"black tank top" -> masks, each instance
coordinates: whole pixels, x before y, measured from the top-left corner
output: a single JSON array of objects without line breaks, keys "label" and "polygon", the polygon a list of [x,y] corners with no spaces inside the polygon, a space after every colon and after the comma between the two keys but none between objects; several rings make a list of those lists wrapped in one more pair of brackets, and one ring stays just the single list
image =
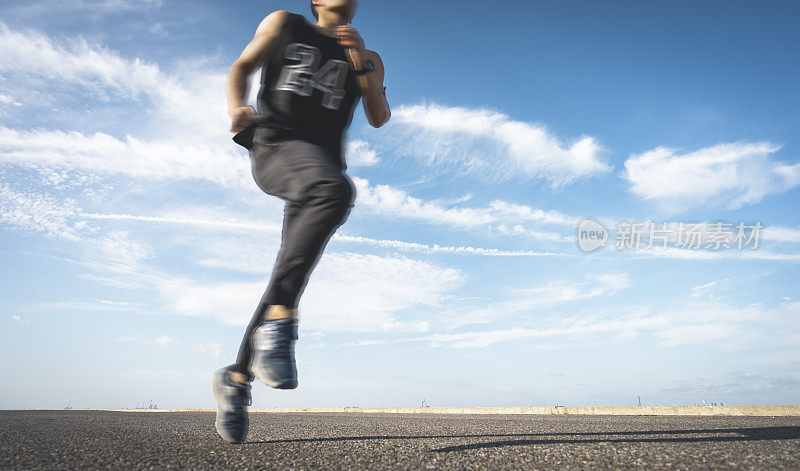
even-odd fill
[{"label": "black tank top", "polygon": [[263,115],[265,126],[276,129],[279,135],[306,140],[323,146],[345,168],[343,137],[352,120],[354,109],[361,96],[361,91],[345,51],[336,38],[322,34],[301,15],[290,13],[277,38],[273,51],[262,66],[261,85],[257,102],[259,115]]}]

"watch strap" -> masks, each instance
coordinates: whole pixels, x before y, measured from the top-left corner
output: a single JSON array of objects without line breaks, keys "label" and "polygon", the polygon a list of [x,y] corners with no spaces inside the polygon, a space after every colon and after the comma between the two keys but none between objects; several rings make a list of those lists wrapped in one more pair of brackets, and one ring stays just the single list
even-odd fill
[{"label": "watch strap", "polygon": [[371,60],[367,60],[364,64],[365,68],[356,70],[353,72],[357,75],[363,75],[368,73],[374,71],[374,64]]}]

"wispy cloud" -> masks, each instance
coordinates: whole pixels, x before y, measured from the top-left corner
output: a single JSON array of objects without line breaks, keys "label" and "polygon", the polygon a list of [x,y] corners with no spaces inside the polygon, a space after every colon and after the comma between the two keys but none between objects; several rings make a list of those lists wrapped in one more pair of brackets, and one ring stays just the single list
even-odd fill
[{"label": "wispy cloud", "polygon": [[99,10],[119,11],[120,10],[132,10],[158,8],[163,5],[163,0],[80,0],[74,1],[70,1],[71,7],[76,9]]},{"label": "wispy cloud", "polygon": [[769,340],[773,345],[797,348],[800,325],[793,318],[800,310],[800,302],[784,302],[773,308],[754,305],[741,307],[731,306],[717,299],[698,302],[686,302],[678,308],[671,306],[661,307],[644,306],[610,311],[597,309],[573,311],[568,315],[550,317],[529,322],[525,325],[484,330],[452,333],[439,333],[418,337],[409,337],[387,340],[366,340],[345,343],[341,346],[365,346],[404,342],[426,342],[432,346],[460,349],[486,348],[496,344],[527,339],[563,339],[560,345],[565,346],[565,339],[586,338],[603,336],[617,342],[626,342],[646,336],[660,347],[666,348],[696,346],[727,351],[737,350]]},{"label": "wispy cloud", "polygon": [[246,221],[234,219],[208,218],[177,216],[154,216],[123,214],[83,213],[77,213],[77,216],[88,219],[96,220],[134,221],[169,224],[194,226],[211,229],[250,232],[254,231],[259,232],[279,233],[281,229],[280,224],[267,221]]},{"label": "wispy cloud", "polygon": [[191,347],[194,353],[208,353],[212,358],[217,358],[221,355],[223,347],[221,343],[216,343],[204,344],[193,342],[189,346]]},{"label": "wispy cloud", "polygon": [[595,138],[584,135],[566,144],[542,124],[517,121],[504,114],[491,110],[447,106],[433,103],[397,107],[390,122],[392,143],[400,152],[435,170],[479,176],[484,179],[506,180],[511,179],[546,179],[554,188],[584,177],[610,171],[612,167],[600,158],[603,148]]},{"label": "wispy cloud", "polygon": [[0,104],[16,106],[22,106],[22,104],[17,101],[12,97],[8,95],[0,93]]},{"label": "wispy cloud", "polygon": [[373,166],[378,164],[380,161],[375,150],[368,142],[358,139],[350,139],[347,143],[346,155],[348,168]]},{"label": "wispy cloud", "polygon": [[572,256],[568,254],[554,252],[531,250],[506,250],[495,248],[491,248],[467,246],[453,246],[434,244],[426,244],[414,242],[409,242],[387,239],[377,239],[361,236],[352,236],[338,233],[334,235],[333,239],[345,241],[361,243],[381,247],[413,252],[432,253],[445,253],[467,255],[498,256]]},{"label": "wispy cloud", "polygon": [[246,158],[232,149],[212,144],[199,144],[189,145],[175,141],[160,141],[144,140],[128,135],[123,141],[104,133],[85,134],[80,132],[48,131],[39,130],[23,131],[0,127],[0,154],[2,162],[30,166],[39,166],[51,169],[78,170],[90,173],[95,172],[107,175],[122,175],[135,178],[157,181],[183,179],[197,179],[228,186],[252,186],[249,163]]},{"label": "wispy cloud", "polygon": [[42,0],[21,6],[20,9],[30,14],[40,13],[51,13],[56,10],[63,14],[66,11],[78,11],[98,13],[114,13],[136,11],[138,10],[145,11],[158,8],[163,5],[163,0],[71,0],[67,1],[63,0]]},{"label": "wispy cloud", "polygon": [[529,318],[543,308],[601,297],[611,296],[631,285],[628,275],[624,273],[601,273],[587,275],[581,280],[553,280],[536,287],[510,287],[505,289],[503,295],[499,300],[493,299],[488,303],[478,303],[478,307],[472,307],[475,303],[463,312],[459,312],[447,321],[447,329],[455,329],[464,325],[473,324],[488,324],[493,323],[500,319]]},{"label": "wispy cloud", "polygon": [[177,340],[168,336],[160,336],[162,337],[155,338],[150,341],[151,344],[161,347],[177,347],[181,343]]},{"label": "wispy cloud", "polygon": [[781,242],[787,242],[800,243],[800,229],[778,226],[770,226],[765,228],[762,232],[761,238],[765,240],[771,240]]},{"label": "wispy cloud", "polygon": [[[788,368],[777,374],[765,374],[736,370],[722,372],[718,377],[701,377],[684,380],[676,380],[674,385],[663,388],[659,391],[671,395],[680,394],[692,397],[697,401],[721,402],[731,397],[745,397],[750,403],[757,404],[769,403],[775,397],[782,394],[792,397],[800,386],[800,375]],[[798,365],[795,361],[792,365],[795,372]]]},{"label": "wispy cloud", "polygon": [[[223,158],[236,153],[230,139],[229,124],[223,90],[226,78],[226,69],[209,69],[205,61],[186,58],[173,72],[165,72],[156,63],[140,58],[128,59],[102,45],[77,37],[52,36],[33,30],[15,30],[0,21],[0,73],[7,77],[5,94],[15,100],[25,102],[27,110],[40,112],[34,116],[37,122],[48,116],[64,97],[75,94],[106,103],[128,102],[135,105],[119,108],[131,116],[108,115],[104,107],[93,107],[90,122],[83,115],[73,113],[68,124],[82,123],[86,126],[96,125],[97,119],[116,120],[125,127],[126,134],[139,129],[143,136],[126,138],[122,145],[129,146],[130,154],[135,155],[148,145],[156,153],[171,152],[170,145],[185,143],[189,145],[188,152],[209,152],[208,147],[191,145],[197,142],[214,143],[221,148]],[[56,133],[38,130],[23,134],[41,145],[53,140],[70,139],[81,147],[78,151],[93,154],[107,146],[119,153],[121,143],[103,133],[85,135],[79,131]],[[124,156],[116,155],[120,165],[124,164]],[[191,161],[190,154],[183,154],[185,159]],[[69,118],[66,114],[55,117]]]},{"label": "wispy cloud", "polygon": [[479,331],[475,331],[456,333],[440,333],[416,339],[430,343],[435,347],[444,346],[450,348],[462,349],[471,348],[485,348],[498,343],[535,338],[565,338],[590,335],[614,335],[618,341],[626,341],[636,338],[638,330],[650,328],[664,322],[661,318],[654,316],[648,316],[640,312],[626,314],[617,312],[614,317],[599,318],[595,315],[572,316],[557,323],[552,327],[537,328],[533,327],[516,327]]},{"label": "wispy cloud", "polygon": [[693,287],[691,296],[693,297],[714,299],[714,300],[718,299],[714,291],[720,283],[719,281],[714,281]]},{"label": "wispy cloud", "polygon": [[101,301],[68,301],[46,302],[41,302],[29,304],[28,307],[31,311],[41,312],[42,311],[63,311],[68,310],[91,311],[131,311],[141,313],[153,313],[147,311],[144,303],[121,301],[103,300]]},{"label": "wispy cloud", "polygon": [[785,192],[800,185],[800,163],[788,164],[774,160],[770,157],[779,150],[781,146],[766,142],[735,142],[720,144],[683,154],[677,149],[661,147],[630,157],[625,163],[625,170],[621,175],[631,183],[631,191],[636,195],[647,200],[653,200],[674,211],[687,209],[702,205],[724,206],[731,209],[758,202],[767,195]]},{"label": "wispy cloud", "polygon": [[372,185],[366,178],[352,177],[357,189],[357,204],[353,214],[375,214],[394,219],[399,218],[418,221],[437,226],[447,226],[457,229],[472,229],[484,226],[487,231],[502,235],[560,242],[573,242],[574,238],[561,233],[542,229],[542,225],[568,226],[571,231],[576,225],[578,218],[552,210],[544,210],[517,203],[500,200],[493,200],[486,206],[477,208],[453,205],[458,201],[425,200],[410,195],[407,191],[385,184]]},{"label": "wispy cloud", "polygon": [[[19,72],[29,76],[41,76],[59,80],[53,84],[78,86],[95,94],[99,99],[109,100],[109,92],[120,98],[129,99],[140,97],[146,97],[152,100],[166,100],[172,103],[178,101],[179,96],[188,94],[174,78],[164,74],[155,64],[148,64],[138,59],[131,61],[123,58],[117,53],[98,45],[91,44],[82,38],[73,38],[56,39],[44,34],[33,30],[19,31],[13,30],[0,21],[0,71],[7,73]],[[182,98],[188,100],[188,95]]]},{"label": "wispy cloud", "polygon": [[73,207],[74,201],[69,199],[60,201],[47,195],[16,191],[6,184],[0,181],[0,221],[4,224],[19,230],[40,232],[49,236],[62,238],[75,241],[80,239],[79,232],[82,227],[71,220],[75,211]]},{"label": "wispy cloud", "polygon": [[[125,58],[103,47],[72,38],[56,39],[34,31],[14,31],[2,23],[0,33],[7,56],[0,60],[0,71],[21,74],[26,77],[45,77],[56,69],[62,86],[86,89],[98,100],[135,100],[153,109],[159,126],[145,126],[147,137],[128,134],[123,138],[102,132],[69,131],[40,129],[26,130],[0,127],[0,162],[20,167],[33,168],[58,188],[88,179],[96,185],[98,178],[126,177],[152,183],[191,180],[212,183],[241,191],[254,189],[248,157],[229,141],[223,95],[218,92],[225,79],[220,71],[192,70],[180,76],[165,73],[158,65]],[[484,226],[488,233],[537,241],[564,242],[570,239],[558,232],[535,226],[541,224],[570,225],[574,217],[497,199],[484,208],[456,207],[442,198],[426,201],[387,185],[371,185],[366,179],[354,178],[358,186],[357,214],[361,212],[397,217],[460,229]],[[368,141],[355,139],[348,142],[348,158],[354,167],[375,165],[379,160],[377,152]],[[82,214],[83,220],[104,219],[155,221],[165,215],[105,214],[87,211]],[[451,118],[459,116],[474,120],[485,116],[486,111],[463,111],[434,107],[426,109],[433,121],[440,113]],[[507,252],[473,247],[436,247],[432,249],[486,254]],[[508,127],[520,124],[500,115],[492,115],[499,135]],[[216,228],[228,224],[253,227],[252,223],[218,220]],[[173,215],[173,221],[191,224],[190,218]],[[60,230],[64,236],[71,230],[65,221]],[[87,194],[94,195],[94,188],[78,186]],[[506,251],[512,254],[539,252],[532,250]],[[207,122],[200,117],[215,117]]]},{"label": "wispy cloud", "polygon": [[[457,269],[443,267],[401,256],[381,256],[346,253],[329,253],[320,260],[304,293],[299,306],[304,328],[325,332],[372,332],[425,331],[428,327],[428,321],[401,318],[398,313],[413,306],[436,306],[448,298],[451,292],[463,283],[464,275]],[[246,325],[267,285],[267,279],[256,282],[228,282],[202,283],[189,280],[175,280],[153,287],[160,290],[162,302],[168,311],[183,315],[210,317],[227,324]]]},{"label": "wispy cloud", "polygon": [[793,262],[800,261],[800,253],[782,253],[760,248],[755,250],[749,249],[737,250],[733,249],[719,250],[691,249],[693,248],[669,247],[664,248],[659,247],[652,249],[645,249],[629,251],[627,255],[636,258],[644,257],[649,258],[669,258],[691,260],[721,260],[725,259],[778,261]]},{"label": "wispy cloud", "polygon": [[[257,221],[232,218],[191,216],[209,212],[185,208],[178,210],[168,210],[169,214],[164,216],[86,212],[77,207],[73,199],[59,199],[45,194],[33,192],[21,193],[4,184],[0,184],[0,222],[22,230],[34,231],[75,241],[88,237],[93,240],[98,238],[98,228],[90,225],[90,221],[124,221],[171,225],[184,225],[214,231],[222,231],[247,235],[257,232],[280,234],[281,226],[279,221]],[[561,253],[536,250],[504,250],[499,248],[432,244],[386,239],[380,239],[348,234],[343,230],[335,233],[332,239],[410,252],[492,256],[569,256]],[[428,209],[421,209],[419,214],[409,210],[407,217],[437,223],[430,216],[448,210],[438,205],[433,205]],[[484,210],[473,210],[485,213],[490,220],[499,220],[504,217],[502,213],[489,208]],[[393,204],[386,206],[373,203],[370,211],[379,211],[388,215]],[[467,221],[461,222],[457,217],[453,217],[454,224],[471,224]],[[208,260],[207,266],[221,266],[212,260]],[[542,238],[563,236],[544,233]],[[504,225],[499,224],[496,231],[502,233]],[[265,268],[259,265],[256,272],[260,273]],[[530,218],[541,219],[537,213]],[[426,206],[415,203],[411,207]],[[554,216],[550,215],[543,218],[549,220]],[[429,209],[432,214],[424,215]]]}]

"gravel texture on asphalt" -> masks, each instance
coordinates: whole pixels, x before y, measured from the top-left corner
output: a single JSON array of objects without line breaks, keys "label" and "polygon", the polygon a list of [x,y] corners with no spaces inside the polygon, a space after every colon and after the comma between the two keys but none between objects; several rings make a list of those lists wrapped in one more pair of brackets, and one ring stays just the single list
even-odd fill
[{"label": "gravel texture on asphalt", "polygon": [[0,468],[5,469],[379,469],[449,469],[482,468],[526,469],[800,469],[800,417],[525,415],[376,414],[353,413],[251,413],[250,431],[246,443],[234,445],[223,442],[214,431],[214,412],[126,412],[72,411],[0,411]]}]

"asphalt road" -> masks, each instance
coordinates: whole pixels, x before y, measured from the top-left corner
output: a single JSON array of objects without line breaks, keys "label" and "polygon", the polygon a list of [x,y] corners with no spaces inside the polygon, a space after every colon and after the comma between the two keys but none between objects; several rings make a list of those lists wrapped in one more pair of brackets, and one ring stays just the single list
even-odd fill
[{"label": "asphalt road", "polygon": [[469,415],[314,413],[251,414],[251,428],[246,444],[228,445],[215,434],[213,412],[169,412],[151,413],[96,411],[4,411],[0,413],[0,468],[5,469],[239,469],[343,469],[460,469],[471,468],[564,469],[800,469],[800,417],[601,416],[585,415]]}]

